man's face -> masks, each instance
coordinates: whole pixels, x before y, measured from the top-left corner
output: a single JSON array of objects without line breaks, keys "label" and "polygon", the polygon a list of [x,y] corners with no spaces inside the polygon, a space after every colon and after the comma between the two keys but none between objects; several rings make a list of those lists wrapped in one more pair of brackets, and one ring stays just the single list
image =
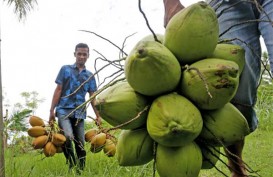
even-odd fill
[{"label": "man's face", "polygon": [[74,54],[74,55],[76,58],[76,64],[82,66],[84,65],[89,57],[89,55],[88,48],[77,48]]}]

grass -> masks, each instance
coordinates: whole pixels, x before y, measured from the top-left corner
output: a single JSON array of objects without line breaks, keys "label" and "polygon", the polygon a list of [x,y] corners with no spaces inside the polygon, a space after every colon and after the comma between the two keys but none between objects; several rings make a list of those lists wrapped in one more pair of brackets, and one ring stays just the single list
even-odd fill
[{"label": "grass", "polygon": [[[268,86],[260,87],[258,96],[259,98],[256,107],[260,123],[258,129],[246,137],[246,141],[243,155],[243,159],[246,164],[248,164],[251,169],[258,172],[261,177],[272,177],[273,167],[273,143],[272,139],[273,127],[273,115],[272,111],[273,94],[273,90],[270,85]],[[52,177],[72,177],[77,176],[74,170],[68,174],[68,169],[63,154],[57,154],[52,157],[45,158],[45,157],[41,152],[35,151],[31,151],[27,153],[20,153],[20,147],[6,149],[5,156],[5,173],[7,177],[45,177],[43,176]],[[86,145],[87,155],[86,168],[81,176],[96,177],[153,177],[153,161],[147,164],[141,166],[127,167],[120,167],[115,157],[108,157],[102,152],[94,154],[89,151],[89,144]],[[226,166],[222,162],[218,161],[215,168],[207,170],[201,170],[199,177],[212,177],[229,176],[230,174]],[[226,163],[226,158],[221,155],[221,159]],[[223,174],[216,170],[218,169],[223,172]],[[155,173],[155,177],[159,177],[159,175]]]},{"label": "grass", "polygon": [[[16,149],[9,149],[6,153],[6,176],[11,177],[45,177],[43,176],[52,177],[68,177],[77,176],[73,170],[72,173],[68,173],[68,169],[63,154],[57,154],[52,157],[45,158],[43,154],[39,153],[38,151],[34,151],[24,154],[19,153]],[[254,132],[246,137],[246,143],[243,158],[244,160],[253,170],[258,171],[259,175],[263,177],[271,177],[273,169],[273,150],[272,131],[258,129]],[[87,153],[86,169],[81,176],[104,177],[146,177],[153,176],[153,161],[145,165],[132,167],[120,167],[115,157],[108,157],[102,152],[94,154],[87,150],[89,145],[86,145]],[[219,172],[215,168],[208,170],[201,170],[199,177],[208,177],[229,176],[229,172],[224,164],[218,161],[216,167],[225,173],[225,176]],[[227,160],[223,157],[222,157],[223,161]]]}]

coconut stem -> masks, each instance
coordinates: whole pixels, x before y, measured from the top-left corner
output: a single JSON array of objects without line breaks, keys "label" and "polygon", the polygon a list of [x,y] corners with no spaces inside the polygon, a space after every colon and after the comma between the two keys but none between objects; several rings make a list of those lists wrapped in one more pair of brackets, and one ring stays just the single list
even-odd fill
[{"label": "coconut stem", "polygon": [[212,96],[209,90],[209,88],[204,75],[196,68],[194,67],[190,67],[186,69],[190,71],[191,70],[195,70],[202,81],[204,82],[205,86],[207,92],[211,99],[212,97]]}]

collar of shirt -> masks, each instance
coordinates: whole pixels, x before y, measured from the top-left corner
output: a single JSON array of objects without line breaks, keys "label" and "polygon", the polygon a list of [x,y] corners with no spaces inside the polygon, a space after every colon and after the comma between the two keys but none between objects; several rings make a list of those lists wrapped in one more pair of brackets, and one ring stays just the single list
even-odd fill
[{"label": "collar of shirt", "polygon": [[[72,66],[71,64],[72,68],[77,69],[78,69],[76,64],[75,62]],[[86,70],[86,66],[85,65],[82,71],[85,71]]]}]

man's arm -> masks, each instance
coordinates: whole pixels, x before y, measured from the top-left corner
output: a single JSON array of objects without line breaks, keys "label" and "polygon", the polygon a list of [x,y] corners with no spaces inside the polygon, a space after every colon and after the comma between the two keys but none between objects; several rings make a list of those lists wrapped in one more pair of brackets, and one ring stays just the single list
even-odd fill
[{"label": "man's arm", "polygon": [[54,113],[55,108],[59,101],[61,96],[62,89],[62,85],[59,85],[59,83],[55,89],[53,96],[51,105],[50,109],[49,122],[50,124],[54,122],[55,120],[55,111]]},{"label": "man's arm", "polygon": [[164,19],[164,27],[166,27],[170,19],[178,12],[184,8],[184,7],[180,2],[179,0],[163,0],[165,10]]}]

